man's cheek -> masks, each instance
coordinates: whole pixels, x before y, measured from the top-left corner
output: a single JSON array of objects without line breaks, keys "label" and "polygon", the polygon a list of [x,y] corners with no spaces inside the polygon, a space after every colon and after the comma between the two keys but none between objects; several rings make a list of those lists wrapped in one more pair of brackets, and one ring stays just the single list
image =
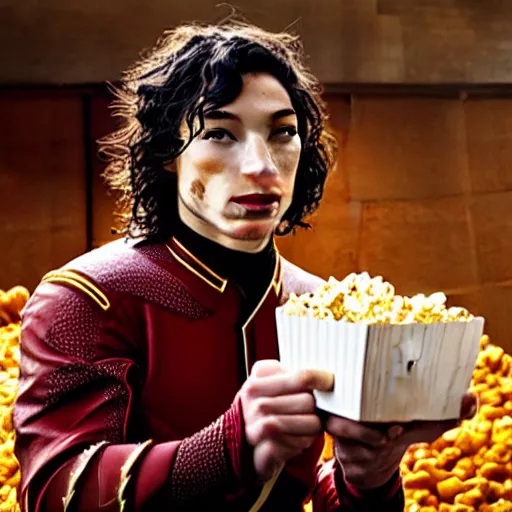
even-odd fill
[{"label": "man's cheek", "polygon": [[272,159],[275,165],[283,177],[287,177],[296,173],[300,159],[300,147],[294,146],[284,150],[274,151],[272,155]]},{"label": "man's cheek", "polygon": [[226,164],[223,158],[221,158],[217,155],[210,155],[206,152],[202,152],[198,155],[194,155],[191,159],[191,164],[197,174],[204,176],[214,176],[224,171]]},{"label": "man's cheek", "polygon": [[286,188],[287,189],[283,191],[283,196],[281,200],[281,201],[280,209],[283,214],[289,208],[292,202],[293,198],[294,187],[292,182],[292,184]]},{"label": "man's cheek", "polygon": [[190,189],[189,191],[191,196],[200,201],[203,201],[206,189],[205,184],[199,179],[195,179],[191,184]]}]

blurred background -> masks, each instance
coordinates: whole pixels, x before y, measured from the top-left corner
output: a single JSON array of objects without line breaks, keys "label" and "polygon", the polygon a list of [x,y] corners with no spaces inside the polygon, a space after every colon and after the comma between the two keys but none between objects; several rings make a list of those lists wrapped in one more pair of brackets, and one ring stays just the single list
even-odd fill
[{"label": "blurred background", "polygon": [[[332,122],[341,146],[337,169],[329,181],[324,202],[312,220],[314,230],[278,240],[282,253],[297,264],[326,278],[365,270],[393,282],[400,294],[445,291],[453,304],[463,305],[487,318],[487,330],[494,342],[512,352],[509,318],[512,310],[512,2],[492,0],[238,0],[232,5],[250,21],[275,31],[290,27],[302,36],[311,67],[324,84]],[[96,140],[116,127],[108,109],[110,98],[105,82],[119,80],[121,71],[137,58],[140,50],[151,45],[164,28],[189,20],[217,21],[231,11],[208,0],[108,0],[45,0],[3,0],[0,4],[0,290],[20,284],[32,291],[43,275],[81,253],[114,239],[111,233],[113,202],[99,177],[104,167],[96,152]]]}]

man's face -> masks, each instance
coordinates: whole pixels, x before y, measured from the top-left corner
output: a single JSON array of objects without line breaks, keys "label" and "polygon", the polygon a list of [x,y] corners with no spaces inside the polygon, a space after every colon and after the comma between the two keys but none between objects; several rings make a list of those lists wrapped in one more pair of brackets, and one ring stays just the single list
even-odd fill
[{"label": "man's face", "polygon": [[[183,222],[199,234],[229,248],[246,252],[257,252],[266,245],[292,201],[294,183],[301,152],[301,141],[297,132],[298,121],[287,92],[277,79],[267,74],[245,74],[240,95],[231,103],[216,110],[205,109],[204,119],[205,127],[176,161],[178,180],[178,199],[179,213]],[[184,129],[183,138],[189,138]]]}]

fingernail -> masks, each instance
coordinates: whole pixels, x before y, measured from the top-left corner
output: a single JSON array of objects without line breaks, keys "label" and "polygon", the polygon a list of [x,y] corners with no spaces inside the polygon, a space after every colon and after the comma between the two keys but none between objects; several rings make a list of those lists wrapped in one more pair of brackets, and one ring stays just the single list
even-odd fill
[{"label": "fingernail", "polygon": [[398,425],[394,425],[388,429],[387,434],[389,439],[393,440],[397,438],[402,434],[404,430],[403,427],[402,427]]}]

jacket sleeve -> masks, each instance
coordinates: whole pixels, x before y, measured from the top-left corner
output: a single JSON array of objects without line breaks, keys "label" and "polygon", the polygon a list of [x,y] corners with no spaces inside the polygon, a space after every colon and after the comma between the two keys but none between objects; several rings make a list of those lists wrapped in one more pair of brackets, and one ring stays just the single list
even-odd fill
[{"label": "jacket sleeve", "polygon": [[239,400],[235,399],[230,409],[213,423],[190,437],[157,443],[145,438],[136,417],[137,390],[142,386],[143,372],[134,333],[141,330],[127,300],[112,298],[109,310],[103,310],[86,294],[59,284],[44,283],[39,286],[24,311],[22,323],[20,381],[14,411],[16,434],[16,452],[22,471],[21,497],[24,510],[32,512],[71,510],[79,511],[158,510],[165,504],[174,510],[200,503],[231,504],[229,509],[248,510],[263,489],[247,469],[247,450],[242,449],[243,433]]}]

